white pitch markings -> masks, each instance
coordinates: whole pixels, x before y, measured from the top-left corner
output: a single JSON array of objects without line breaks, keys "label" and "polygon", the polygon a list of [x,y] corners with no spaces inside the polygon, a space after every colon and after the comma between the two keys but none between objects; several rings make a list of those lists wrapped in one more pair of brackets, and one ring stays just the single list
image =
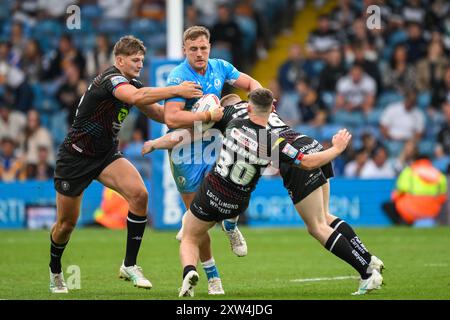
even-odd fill
[{"label": "white pitch markings", "polygon": [[449,265],[446,263],[428,263],[430,264],[426,264],[423,266],[428,267],[446,267]]},{"label": "white pitch markings", "polygon": [[294,282],[299,282],[303,283],[304,282],[311,282],[326,281],[341,280],[354,279],[358,279],[361,277],[353,276],[339,276],[337,277],[329,277],[315,278],[297,279],[293,279],[289,281]]}]

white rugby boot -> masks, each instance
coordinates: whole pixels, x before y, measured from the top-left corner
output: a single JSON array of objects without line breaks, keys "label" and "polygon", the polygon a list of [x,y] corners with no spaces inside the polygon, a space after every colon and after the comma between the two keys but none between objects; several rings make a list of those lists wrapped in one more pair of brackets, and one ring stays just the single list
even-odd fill
[{"label": "white rugby boot", "polygon": [[147,289],[151,289],[152,285],[150,281],[143,275],[143,272],[141,267],[136,265],[127,267],[122,264],[119,271],[119,277],[128,281],[132,281],[135,287]]},{"label": "white rugby boot", "polygon": [[239,257],[242,257],[247,255],[247,246],[246,241],[244,237],[238,228],[239,227],[236,227],[232,230],[228,231],[226,230],[224,225],[224,221],[221,222],[223,231],[227,234],[227,235],[229,239],[232,250],[235,255]]},{"label": "white rugby boot", "polygon": [[364,280],[362,278],[360,281],[359,287],[357,291],[351,294],[354,295],[363,295],[368,293],[373,290],[378,289],[380,289],[382,284],[383,284],[383,278],[380,273],[376,270],[374,269],[370,277]]},{"label": "white rugby boot", "polygon": [[221,279],[216,277],[215,277],[208,280],[208,294],[211,295],[224,295],[225,293],[223,289]]},{"label": "white rugby boot", "polygon": [[49,285],[50,292],[55,293],[68,293],[68,288],[65,282],[63,272],[59,273],[52,273],[51,269],[49,267],[50,277],[50,287]]},{"label": "white rugby boot", "polygon": [[184,278],[182,283],[182,287],[180,288],[179,297],[194,297],[194,287],[196,286],[199,279],[199,275],[198,274],[195,270],[192,270],[188,272]]}]

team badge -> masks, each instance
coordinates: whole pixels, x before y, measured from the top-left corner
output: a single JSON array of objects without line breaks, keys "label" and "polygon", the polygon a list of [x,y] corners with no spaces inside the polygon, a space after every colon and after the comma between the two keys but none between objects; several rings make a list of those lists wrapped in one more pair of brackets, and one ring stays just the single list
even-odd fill
[{"label": "team badge", "polygon": [[282,150],[282,152],[291,158],[295,158],[298,152],[298,150],[288,143],[287,143]]},{"label": "team badge", "polygon": [[70,185],[67,181],[63,181],[62,180],[61,185],[62,190],[67,191],[70,189]]},{"label": "team badge", "polygon": [[186,182],[186,180],[184,176],[181,176],[177,177],[178,184],[181,186],[184,186]]},{"label": "team badge", "polygon": [[220,89],[222,85],[222,84],[221,80],[216,78],[214,81],[214,86],[217,90],[221,90]]},{"label": "team badge", "polygon": [[113,86],[114,87],[116,87],[118,84],[123,83],[128,83],[128,81],[125,77],[121,76],[113,76],[115,77],[111,77],[111,79],[110,79]]}]

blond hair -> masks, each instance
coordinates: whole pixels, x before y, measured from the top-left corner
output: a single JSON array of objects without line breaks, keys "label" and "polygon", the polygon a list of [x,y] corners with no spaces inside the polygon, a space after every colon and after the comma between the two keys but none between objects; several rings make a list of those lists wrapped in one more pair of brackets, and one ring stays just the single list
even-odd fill
[{"label": "blond hair", "polygon": [[202,26],[193,26],[187,29],[186,29],[183,35],[183,43],[184,45],[187,40],[195,40],[201,36],[205,36],[209,43],[210,37],[210,33],[208,29]]}]

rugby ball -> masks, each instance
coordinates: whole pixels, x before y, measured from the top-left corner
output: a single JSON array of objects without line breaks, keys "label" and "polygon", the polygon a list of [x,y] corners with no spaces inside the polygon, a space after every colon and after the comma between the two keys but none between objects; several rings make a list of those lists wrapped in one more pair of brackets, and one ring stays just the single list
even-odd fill
[{"label": "rugby ball", "polygon": [[[202,97],[194,104],[192,108],[192,112],[202,112],[207,111],[211,109],[219,108],[220,106],[220,101],[218,97],[216,95],[212,94],[207,94]],[[201,131],[203,132],[207,130],[213,126],[215,122],[214,121],[210,121],[210,122],[201,124]]]}]

